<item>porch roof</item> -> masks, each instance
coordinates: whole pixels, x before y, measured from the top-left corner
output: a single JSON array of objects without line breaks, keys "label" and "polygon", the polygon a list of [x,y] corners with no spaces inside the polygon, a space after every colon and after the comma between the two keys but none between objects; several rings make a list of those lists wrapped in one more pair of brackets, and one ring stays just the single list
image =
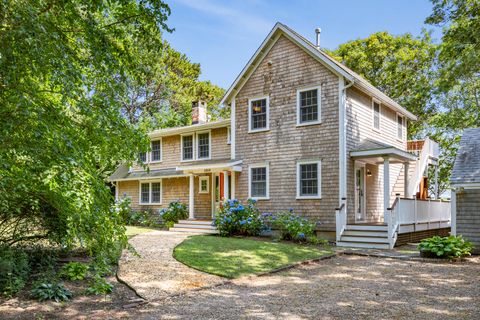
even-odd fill
[{"label": "porch roof", "polygon": [[382,163],[387,156],[390,160],[390,162],[407,162],[416,160],[418,158],[416,156],[408,152],[387,144],[370,139],[366,139],[354,150],[350,151],[350,156],[355,159],[363,159],[375,162],[376,163]]},{"label": "porch roof", "polygon": [[242,168],[241,165],[243,161],[242,160],[222,159],[217,160],[207,160],[190,164],[184,164],[186,165],[176,167],[176,170],[179,171],[192,173],[218,171],[232,171],[241,172]]},{"label": "porch roof", "polygon": [[140,180],[144,180],[160,178],[170,178],[186,176],[182,171],[179,171],[174,168],[161,169],[157,170],[143,171],[129,171],[129,167],[124,164],[119,166],[115,172],[109,177],[109,181],[117,181]]}]

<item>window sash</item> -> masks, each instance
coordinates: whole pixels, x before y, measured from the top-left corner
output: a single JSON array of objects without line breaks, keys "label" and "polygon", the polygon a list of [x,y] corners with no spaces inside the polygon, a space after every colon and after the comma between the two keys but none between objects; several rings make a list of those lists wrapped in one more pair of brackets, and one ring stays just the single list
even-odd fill
[{"label": "window sash", "polygon": [[151,141],[151,161],[161,161],[161,140]]},{"label": "window sash", "polygon": [[150,203],[150,184],[148,183],[141,183],[141,203]]},{"label": "window sash", "polygon": [[193,135],[188,135],[190,136],[182,136],[182,160],[193,160],[193,154],[194,156],[193,149]]},{"label": "window sash", "polygon": [[318,187],[319,182],[318,176],[319,170],[318,163],[307,163],[303,164],[300,164],[300,196],[319,196]]},{"label": "window sash", "polygon": [[267,129],[267,98],[262,98],[264,99],[252,100],[250,104],[251,112],[251,130]]},{"label": "window sash", "polygon": [[267,195],[267,168],[265,167],[254,167],[256,168],[251,168],[251,197],[266,197]]},{"label": "window sash", "polygon": [[374,128],[379,130],[380,128],[380,104],[376,102],[374,102],[373,105],[373,124]]},{"label": "window sash", "polygon": [[151,203],[160,203],[161,201],[161,183],[159,182],[154,182],[156,183],[151,183]]},{"label": "window sash", "polygon": [[397,115],[397,138],[401,140],[403,140],[403,117]]},{"label": "window sash", "polygon": [[198,142],[198,158],[200,159],[209,158],[210,156],[210,133],[206,132],[208,133],[202,133],[198,134],[197,138]]},{"label": "window sash", "polygon": [[139,162],[144,163],[148,162],[147,161],[147,153],[145,152],[139,152],[138,156],[139,160]]},{"label": "window sash", "polygon": [[314,89],[310,90],[306,90],[299,93],[300,105],[300,123],[305,123],[318,121],[318,89]]}]

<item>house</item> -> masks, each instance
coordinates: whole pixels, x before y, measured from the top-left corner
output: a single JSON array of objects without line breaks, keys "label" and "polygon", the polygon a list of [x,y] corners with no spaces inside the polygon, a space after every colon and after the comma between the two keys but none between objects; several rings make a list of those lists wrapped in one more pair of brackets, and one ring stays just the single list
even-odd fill
[{"label": "house", "polygon": [[471,128],[464,131],[461,139],[459,148],[454,165],[450,181],[452,188],[452,234],[458,234],[473,242],[475,253],[480,253],[480,128]]},{"label": "house", "polygon": [[193,107],[194,124],[185,127],[160,130],[149,133],[152,140],[151,151],[140,158],[150,166],[150,173],[138,165],[132,168],[120,167],[110,179],[116,183],[117,196],[130,196],[136,208],[159,208],[166,205],[170,199],[179,199],[189,204],[190,219],[175,226],[179,231],[195,227],[209,229],[211,223],[198,220],[211,218],[223,198],[257,199],[259,208],[266,213],[290,209],[318,223],[318,233],[335,238],[338,246],[389,248],[402,241],[410,241],[416,237],[447,230],[450,225],[450,205],[439,200],[427,200],[425,190],[427,182],[424,173],[429,165],[438,166],[438,145],[429,139],[411,142],[407,141],[407,122],[417,120],[415,116],[358,75],[319,49],[319,43],[313,44],[285,25],[277,23],[223,97],[221,103],[231,109],[231,119],[210,123],[206,121],[206,105],[197,101]]}]

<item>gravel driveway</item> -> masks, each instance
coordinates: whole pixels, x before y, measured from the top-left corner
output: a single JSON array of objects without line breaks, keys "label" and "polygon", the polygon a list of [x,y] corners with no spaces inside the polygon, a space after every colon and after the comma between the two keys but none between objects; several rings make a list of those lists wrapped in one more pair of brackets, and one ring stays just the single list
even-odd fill
[{"label": "gravel driveway", "polygon": [[427,263],[394,259],[344,255],[311,265],[302,266],[283,273],[263,277],[235,280],[230,284],[173,297],[151,303],[141,309],[136,309],[132,316],[136,318],[153,319],[236,319],[240,318],[263,319],[438,319],[480,319],[480,266],[478,257],[474,262],[456,264],[442,263]]},{"label": "gravel driveway", "polygon": [[204,287],[211,286],[227,281],[220,277],[201,272],[188,267],[175,260],[172,255],[174,247],[192,234],[166,231],[156,231],[135,236],[128,241],[135,249],[139,256],[125,250],[119,262],[119,266],[118,277],[125,282],[137,292],[141,296],[149,300],[155,300],[163,298],[169,295],[178,294]]}]

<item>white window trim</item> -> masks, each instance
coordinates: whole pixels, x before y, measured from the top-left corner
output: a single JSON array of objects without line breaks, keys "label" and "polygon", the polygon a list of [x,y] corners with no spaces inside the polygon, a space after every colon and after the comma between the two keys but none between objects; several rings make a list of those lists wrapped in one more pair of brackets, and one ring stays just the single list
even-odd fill
[{"label": "white window trim", "polygon": [[231,139],[232,141],[231,136],[231,127],[229,127],[231,126],[227,127],[227,144],[230,145],[231,143]]},{"label": "white window trim", "polygon": [[[301,161],[297,161],[297,173],[296,177],[297,191],[296,198],[297,200],[310,199],[321,199],[321,175],[322,169],[321,164],[322,160],[299,160]],[[300,168],[302,164],[317,164],[317,169],[318,191],[318,195],[310,195],[302,196],[300,191],[301,185],[301,173]]]},{"label": "white window trim", "polygon": [[[188,162],[195,161],[196,159],[196,152],[195,133],[189,133],[187,134],[181,134],[180,141],[181,139],[180,144],[181,147],[180,152],[180,162]],[[183,156],[184,156],[183,149],[183,138],[186,136],[192,136],[192,159],[184,159]]]},{"label": "white window trim", "polygon": [[[198,193],[204,194],[208,194],[210,189],[209,187],[210,177],[208,176],[200,176],[199,179],[199,191]],[[207,183],[207,189],[206,191],[202,191],[202,181],[206,181]]]},{"label": "white window trim", "polygon": [[[161,179],[157,180],[140,180],[139,183],[139,204],[142,205],[161,205],[163,201],[163,181],[164,180]],[[152,183],[160,183],[160,202],[152,202]],[[142,202],[142,192],[141,185],[143,184],[149,184],[149,202]]]},{"label": "white window trim", "polygon": [[[205,131],[200,131],[195,133],[195,137],[196,143],[195,142],[196,147],[195,150],[194,159],[198,161],[205,160],[210,160],[212,155],[212,139],[211,130],[207,130]],[[204,157],[200,158],[199,155],[199,145],[198,140],[199,142],[198,135],[202,134],[206,134],[204,133],[208,133],[209,137],[209,157]]]},{"label": "white window trim", "polygon": [[[296,122],[296,126],[307,126],[312,125],[321,124],[321,104],[322,100],[321,85],[310,87],[305,88],[301,88],[297,89],[296,100],[296,106],[297,104],[296,113],[297,120]],[[316,89],[317,91],[317,106],[318,118],[316,121],[302,122],[301,121],[300,112],[300,108],[301,104],[300,97],[301,92],[310,91],[310,90],[314,90]]]},{"label": "white window trim", "polygon": [[[261,97],[256,97],[248,99],[248,133],[254,133],[268,131],[270,130],[270,123],[269,96],[259,96]],[[262,100],[262,99],[266,99],[266,128],[256,129],[252,129],[252,123],[251,119],[252,115],[252,103],[253,101]]]},{"label": "white window trim", "polygon": [[[252,199],[259,200],[268,200],[270,199],[269,194],[269,185],[270,181],[269,176],[269,164],[270,163],[266,162],[264,163],[260,163],[249,165],[248,172],[248,197]],[[264,197],[253,197],[251,193],[251,184],[252,180],[251,176],[252,170],[250,170],[254,168],[266,168],[266,196]]]},{"label": "white window trim", "polygon": [[[147,160],[149,160],[149,163],[161,163],[163,160],[163,143],[162,138],[158,138],[158,139],[151,140],[150,145],[150,147],[151,151],[147,153]],[[152,144],[155,141],[160,141],[160,160],[152,160],[152,155],[153,151]]]},{"label": "white window trim", "polygon": [[[404,142],[404,133],[405,121],[405,117],[402,115],[398,113],[396,115],[396,137],[398,141]],[[399,124],[398,122],[398,118],[401,118],[402,120],[402,124],[401,129],[402,127],[402,133],[400,138],[398,135],[398,128]]]},{"label": "white window trim", "polygon": [[[382,111],[382,105],[380,101],[374,98],[373,97],[371,105],[372,111],[372,129],[377,132],[381,132],[382,124],[381,125]],[[377,103],[379,106],[379,128],[375,128],[375,116],[374,103]]]}]

